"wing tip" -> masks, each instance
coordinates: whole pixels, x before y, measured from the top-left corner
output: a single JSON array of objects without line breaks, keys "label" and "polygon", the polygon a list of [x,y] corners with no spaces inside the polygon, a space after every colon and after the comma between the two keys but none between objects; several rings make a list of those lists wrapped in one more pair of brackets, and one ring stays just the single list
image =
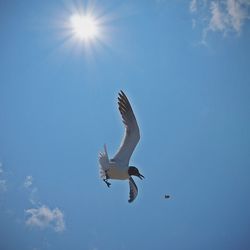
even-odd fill
[{"label": "wing tip", "polygon": [[118,93],[119,96],[124,99],[124,98],[128,100],[127,96],[126,95],[123,90],[120,90]]},{"label": "wing tip", "polygon": [[132,177],[130,177],[129,180],[129,188],[130,186],[129,198],[128,202],[131,203],[135,200],[138,194],[138,189]]}]

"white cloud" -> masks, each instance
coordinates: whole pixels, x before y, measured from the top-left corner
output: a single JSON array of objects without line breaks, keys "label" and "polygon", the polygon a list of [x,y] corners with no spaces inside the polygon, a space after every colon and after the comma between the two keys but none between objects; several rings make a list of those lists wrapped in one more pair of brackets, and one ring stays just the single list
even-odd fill
[{"label": "white cloud", "polygon": [[220,32],[225,35],[229,33],[229,32],[233,33],[240,34],[244,25],[250,17],[250,0],[213,0],[209,1],[201,0],[191,0],[189,5],[189,9],[192,14],[195,15],[197,22],[202,22],[204,29],[203,31],[206,37],[208,32]]},{"label": "white cloud", "polygon": [[52,210],[48,207],[44,205],[40,206],[42,207],[27,209],[26,211],[26,215],[27,213],[29,217],[26,221],[26,225],[41,228],[39,229],[51,228],[56,232],[61,232],[65,230],[64,214],[63,213],[60,209],[56,208]]},{"label": "white cloud", "polygon": [[34,186],[34,179],[32,175],[28,175],[25,179],[23,186],[28,190],[29,194],[29,199],[30,203],[36,207],[25,210],[27,217],[27,218],[25,222],[27,226],[33,227],[37,227],[41,229],[50,228],[57,232],[61,232],[65,230],[64,214],[63,213],[59,208],[51,209],[48,206],[44,205],[39,201],[38,196],[38,191],[37,187]]}]

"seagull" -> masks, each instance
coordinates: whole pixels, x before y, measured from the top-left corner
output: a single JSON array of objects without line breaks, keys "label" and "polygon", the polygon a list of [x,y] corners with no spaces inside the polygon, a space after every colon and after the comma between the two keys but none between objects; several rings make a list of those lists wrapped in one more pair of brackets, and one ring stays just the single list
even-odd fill
[{"label": "seagull", "polygon": [[125,126],[125,134],[120,147],[115,155],[112,159],[109,159],[106,146],[104,143],[104,152],[100,152],[99,157],[100,172],[100,176],[109,188],[111,184],[107,179],[128,180],[130,189],[128,202],[130,203],[134,201],[138,193],[138,189],[132,177],[133,176],[137,176],[142,180],[144,177],[135,166],[129,166],[129,162],[132,154],[134,150],[140,139],[140,133],[138,125],[133,111],[129,101],[123,91],[120,91],[118,98],[118,107],[122,117],[122,120]]}]

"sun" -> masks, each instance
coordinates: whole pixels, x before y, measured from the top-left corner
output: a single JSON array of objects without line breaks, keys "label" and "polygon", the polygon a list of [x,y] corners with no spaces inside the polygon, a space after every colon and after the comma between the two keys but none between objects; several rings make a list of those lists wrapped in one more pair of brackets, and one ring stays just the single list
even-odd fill
[{"label": "sun", "polygon": [[76,38],[82,41],[86,41],[87,42],[91,41],[95,39],[99,36],[99,31],[98,24],[94,16],[92,16],[88,14],[86,15],[75,14],[71,16],[70,21],[72,32],[75,37]]},{"label": "sun", "polygon": [[80,3],[82,1],[75,1],[79,3],[75,5],[74,1],[70,1],[71,3],[67,4],[64,10],[61,11],[57,18],[55,18],[54,24],[58,29],[58,34],[60,37],[60,41],[59,48],[73,54],[82,56],[88,60],[92,60],[100,51],[105,49],[111,47],[113,30],[110,25],[114,18],[112,14],[98,5],[98,7],[94,1],[90,1],[86,4]]}]

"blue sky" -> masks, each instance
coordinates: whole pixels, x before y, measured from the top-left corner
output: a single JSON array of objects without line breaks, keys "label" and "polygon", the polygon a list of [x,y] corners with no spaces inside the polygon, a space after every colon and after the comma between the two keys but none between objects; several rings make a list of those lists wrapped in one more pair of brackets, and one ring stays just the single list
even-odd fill
[{"label": "blue sky", "polygon": [[[250,2],[246,0],[205,1],[201,0],[179,1],[175,0],[119,1],[0,1],[0,71],[0,250],[25,249],[29,250],[66,249],[109,250],[140,249],[208,249],[229,250],[250,248],[250,153],[250,77],[249,73],[250,57]],[[110,190],[98,177],[98,153],[106,142],[110,157],[115,153],[123,135],[123,127],[117,107],[117,94],[121,88],[127,94],[133,106],[141,131],[141,139],[131,161],[147,179],[142,181],[135,178],[139,191],[137,199],[131,204],[127,203],[129,190],[127,182],[113,181]],[[101,34],[98,38],[89,42],[76,39],[69,27],[70,18],[74,13],[89,9],[99,22]],[[171,199],[164,199],[164,194],[170,194]]]}]

